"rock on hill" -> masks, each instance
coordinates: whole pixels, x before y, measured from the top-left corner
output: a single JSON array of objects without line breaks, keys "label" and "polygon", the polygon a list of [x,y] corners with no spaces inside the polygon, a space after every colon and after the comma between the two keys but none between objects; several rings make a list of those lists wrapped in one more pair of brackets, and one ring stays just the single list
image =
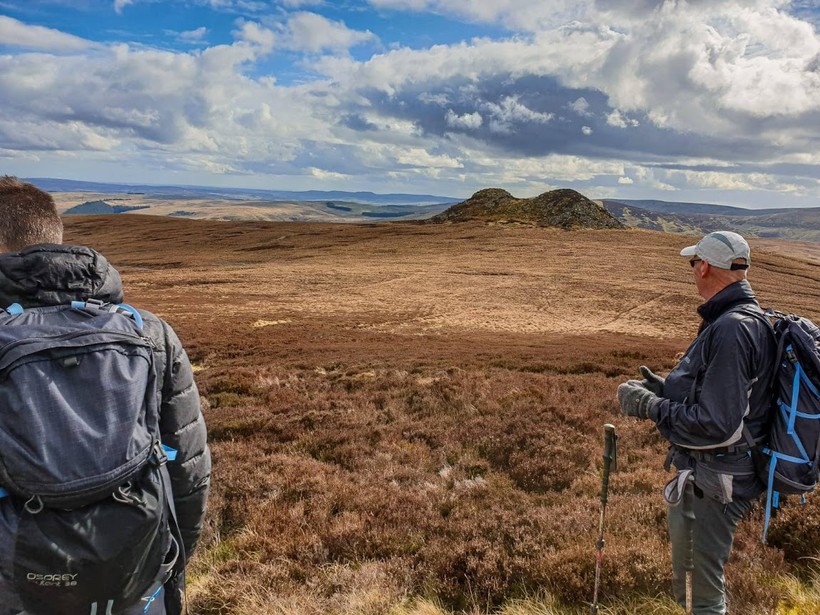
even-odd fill
[{"label": "rock on hill", "polygon": [[479,191],[467,200],[457,204],[430,219],[437,223],[477,220],[498,223],[513,223],[569,229],[587,228],[602,229],[624,228],[623,224],[603,208],[574,190],[562,189],[547,192],[533,198],[516,198],[503,189],[492,188]]}]

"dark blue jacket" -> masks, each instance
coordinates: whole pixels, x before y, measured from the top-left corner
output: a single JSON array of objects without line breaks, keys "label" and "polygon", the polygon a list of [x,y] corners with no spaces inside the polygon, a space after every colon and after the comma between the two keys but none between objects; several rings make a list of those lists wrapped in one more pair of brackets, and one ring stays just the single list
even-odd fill
[{"label": "dark blue jacket", "polygon": [[[766,434],[771,416],[770,387],[776,352],[776,344],[772,330],[763,319],[743,312],[750,310],[762,312],[749,283],[745,280],[729,285],[697,309],[703,321],[698,335],[676,367],[666,376],[663,398],[653,409],[659,431],[672,445],[684,449],[709,453],[744,443],[743,426],[747,426],[753,438],[758,439]],[[755,497],[760,491],[760,486],[751,475],[743,471],[746,478],[734,486],[737,497]],[[693,460],[679,454],[673,458],[678,468],[695,466]],[[723,460],[751,468],[749,456],[727,457]]]}]

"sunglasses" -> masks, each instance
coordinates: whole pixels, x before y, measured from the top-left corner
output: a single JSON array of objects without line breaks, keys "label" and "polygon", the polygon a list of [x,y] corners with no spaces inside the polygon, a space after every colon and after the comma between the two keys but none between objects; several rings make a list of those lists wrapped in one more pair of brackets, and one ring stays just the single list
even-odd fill
[{"label": "sunglasses", "polygon": [[689,263],[692,268],[694,268],[695,264],[702,261],[703,260],[698,258],[694,258],[689,260]]}]

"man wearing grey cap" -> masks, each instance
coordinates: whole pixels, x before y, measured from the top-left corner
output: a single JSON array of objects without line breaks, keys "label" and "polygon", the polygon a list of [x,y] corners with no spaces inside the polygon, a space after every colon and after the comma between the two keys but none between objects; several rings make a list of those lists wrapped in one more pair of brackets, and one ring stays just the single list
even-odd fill
[{"label": "man wearing grey cap", "polygon": [[692,612],[696,615],[726,614],[724,571],[738,523],[764,489],[755,474],[750,448],[766,434],[771,410],[769,388],[776,352],[774,335],[746,278],[751,259],[749,245],[739,234],[725,230],[707,234],[695,245],[684,248],[679,254],[688,258],[696,288],[705,301],[697,310],[702,319],[698,335],[676,367],[664,378],[641,365],[642,380],[631,380],[618,387],[618,400],[624,415],[653,420],[662,436],[671,443],[665,467],[674,464],[679,474],[667,485],[668,525],[672,547],[673,587],[676,599],[684,607],[686,603],[687,567],[690,571]]}]

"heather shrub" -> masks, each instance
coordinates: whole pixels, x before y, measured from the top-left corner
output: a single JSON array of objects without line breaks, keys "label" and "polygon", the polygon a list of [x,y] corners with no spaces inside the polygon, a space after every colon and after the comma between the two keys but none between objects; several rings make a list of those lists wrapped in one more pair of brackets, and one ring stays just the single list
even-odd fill
[{"label": "heather shrub", "polygon": [[812,561],[808,558],[820,558],[820,500],[820,493],[813,493],[807,497],[807,504],[801,504],[798,496],[791,496],[781,499],[781,506],[774,517],[768,532],[767,540],[773,546],[782,550],[787,560],[796,563]]}]

